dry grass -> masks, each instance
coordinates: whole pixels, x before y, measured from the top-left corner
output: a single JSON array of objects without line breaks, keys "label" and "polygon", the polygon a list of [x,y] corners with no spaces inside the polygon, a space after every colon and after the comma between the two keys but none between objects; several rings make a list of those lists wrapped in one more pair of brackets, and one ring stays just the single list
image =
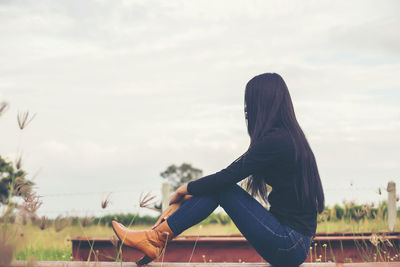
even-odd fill
[{"label": "dry grass", "polygon": [[36,115],[37,114],[32,114],[34,115],[30,116],[29,111],[28,111],[21,113],[22,112],[18,112],[17,119],[18,124],[20,129],[22,130],[27,127],[28,124],[33,120]]},{"label": "dry grass", "polygon": [[[24,249],[28,247],[57,248],[63,249],[63,248],[72,246],[69,239],[73,237],[83,237],[86,235],[92,237],[112,237],[114,234],[111,227],[96,225],[85,227],[84,233],[79,226],[68,226],[60,231],[56,231],[55,227],[50,227],[43,231],[36,225],[30,223],[19,229],[18,236],[20,243],[19,249]],[[202,224],[201,235],[218,235],[241,234],[234,224],[223,225],[213,224],[203,225]],[[185,231],[180,235],[199,235],[199,226],[194,226]],[[132,229],[141,230],[150,229],[151,225],[141,225],[137,226],[131,226]]]},{"label": "dry grass", "polygon": [[[14,163],[13,169],[17,170],[17,172],[11,171],[7,171],[10,179],[6,180],[8,183],[8,196],[2,196],[2,202],[0,218],[0,266],[8,266],[13,258],[14,253],[21,243],[20,237],[24,237],[24,233],[19,230],[27,225],[29,220],[35,221],[37,219],[36,212],[42,204],[40,198],[32,189],[33,183],[25,179],[26,172],[21,171],[22,161],[22,157],[20,153],[16,153],[19,155]],[[29,115],[29,111],[22,114],[18,112],[17,121],[21,131],[26,128],[28,124],[32,121],[35,115],[31,116]],[[8,103],[2,102],[0,105],[0,116],[5,112],[8,107]],[[16,196],[21,197],[23,201],[21,205],[16,202],[12,198]],[[16,217],[19,216],[19,221],[17,222]]]},{"label": "dry grass", "polygon": [[7,102],[0,102],[0,116],[4,114],[7,109],[8,109],[9,105]]},{"label": "dry grass", "polygon": [[[35,255],[38,260],[70,260],[70,256],[72,252],[72,244],[70,240],[73,237],[115,237],[111,227],[97,225],[93,225],[83,228],[80,226],[73,226],[69,225],[60,231],[56,231],[55,227],[49,227],[42,231],[37,225],[29,223],[19,228],[17,235],[18,246],[15,251],[15,255],[18,255],[18,259],[27,259],[31,255]],[[226,225],[213,224],[205,225],[199,225],[189,228],[180,235],[221,235],[238,234],[240,233],[234,224],[231,223]],[[150,229],[152,225],[140,225],[136,226],[131,226],[132,229],[141,230]]]},{"label": "dry grass", "polygon": [[[336,221],[327,221],[318,223],[317,228],[317,233],[323,233],[321,232],[328,233],[341,232],[346,233],[369,232],[383,232],[388,231],[387,220],[381,219],[382,218],[377,218],[373,220],[364,219],[359,221],[360,222],[352,221],[351,223],[347,222],[343,219]],[[400,218],[397,219],[396,225],[394,231],[400,231]]]}]

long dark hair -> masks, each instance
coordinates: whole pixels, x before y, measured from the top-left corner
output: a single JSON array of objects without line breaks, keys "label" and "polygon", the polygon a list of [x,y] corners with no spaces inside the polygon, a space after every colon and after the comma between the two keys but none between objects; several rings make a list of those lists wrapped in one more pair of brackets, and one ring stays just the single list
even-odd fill
[{"label": "long dark hair", "polygon": [[[282,77],[276,73],[264,73],[254,77],[246,84],[245,95],[245,106],[247,113],[246,119],[248,132],[251,140],[250,147],[260,138],[264,136],[274,127],[285,128],[290,135],[295,148],[295,158],[297,166],[300,168],[301,176],[296,180],[295,187],[297,199],[304,205],[309,202],[319,214],[324,210],[324,194],[316,162],[314,155],[304,134],[296,119],[292,102],[287,86]],[[252,196],[258,195],[265,201],[268,194],[264,178],[251,175],[247,178],[246,190],[250,192]]]}]

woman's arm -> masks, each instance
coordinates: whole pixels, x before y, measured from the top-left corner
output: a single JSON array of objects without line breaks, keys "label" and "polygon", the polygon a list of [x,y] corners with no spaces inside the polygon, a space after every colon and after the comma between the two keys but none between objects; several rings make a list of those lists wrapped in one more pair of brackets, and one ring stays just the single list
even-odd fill
[{"label": "woman's arm", "polygon": [[190,182],[185,187],[181,189],[192,195],[205,195],[217,192],[225,187],[235,184],[245,178],[252,174],[258,173],[263,171],[268,172],[268,169],[279,164],[284,164],[283,159],[287,158],[292,155],[292,148],[286,134],[282,133],[265,137],[246,151],[245,153],[224,169],[218,172]]}]

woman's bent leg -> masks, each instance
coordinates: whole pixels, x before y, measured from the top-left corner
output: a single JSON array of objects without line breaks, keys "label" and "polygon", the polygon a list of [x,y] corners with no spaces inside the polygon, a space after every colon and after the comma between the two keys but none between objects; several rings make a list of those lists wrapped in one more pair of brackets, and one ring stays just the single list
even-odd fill
[{"label": "woman's bent leg", "polygon": [[168,224],[173,232],[177,235],[208,217],[215,209],[219,205],[225,210],[235,224],[238,229],[260,255],[267,261],[274,264],[276,254],[278,248],[284,248],[294,240],[293,230],[288,227],[283,225],[265,208],[254,198],[242,188],[236,184],[217,193],[204,196],[195,196],[186,201],[178,210],[167,219]]},{"label": "woman's bent leg", "polygon": [[231,218],[239,230],[260,255],[267,261],[275,266],[286,266],[284,267],[298,266],[305,261],[307,257],[310,238],[299,233],[288,226],[282,225],[270,211],[265,208],[254,198],[241,187],[236,184],[217,194],[218,202],[224,209]]},{"label": "woman's bent leg", "polygon": [[287,241],[290,231],[286,226],[280,224],[280,222],[264,207],[253,197],[237,184],[226,189],[218,194],[218,202],[230,217],[238,229],[260,255],[268,262],[274,264],[275,255],[278,247],[284,247],[285,241]]},{"label": "woman's bent leg", "polygon": [[184,202],[177,211],[167,218],[167,222],[170,228],[174,233],[175,235],[179,235],[185,230],[207,218],[218,206],[218,203],[213,196],[194,196]]}]

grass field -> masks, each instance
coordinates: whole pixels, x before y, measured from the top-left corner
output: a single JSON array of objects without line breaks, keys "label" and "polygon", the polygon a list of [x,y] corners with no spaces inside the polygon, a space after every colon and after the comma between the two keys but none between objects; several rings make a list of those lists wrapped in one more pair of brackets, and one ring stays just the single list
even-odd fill
[{"label": "grass field", "polygon": [[[32,256],[37,260],[71,260],[72,246],[70,238],[79,236],[84,237],[110,237],[114,234],[111,227],[97,225],[85,227],[79,226],[68,226],[57,233],[53,226],[44,230],[40,230],[36,225],[28,224],[18,228],[18,247],[15,253],[15,259],[21,260],[25,260]],[[387,222],[381,219],[368,220],[357,222],[353,221],[350,223],[343,221],[331,222],[331,221],[319,223],[317,228],[317,232],[324,232],[328,233],[337,232],[348,232],[352,233],[359,232],[368,232],[387,231]],[[233,223],[229,223],[225,225],[217,224],[208,224],[204,225],[200,223],[184,231],[181,235],[218,235],[241,234]],[[139,225],[130,228],[140,230],[151,228],[150,225]],[[400,231],[400,219],[398,219],[395,231]]]}]

